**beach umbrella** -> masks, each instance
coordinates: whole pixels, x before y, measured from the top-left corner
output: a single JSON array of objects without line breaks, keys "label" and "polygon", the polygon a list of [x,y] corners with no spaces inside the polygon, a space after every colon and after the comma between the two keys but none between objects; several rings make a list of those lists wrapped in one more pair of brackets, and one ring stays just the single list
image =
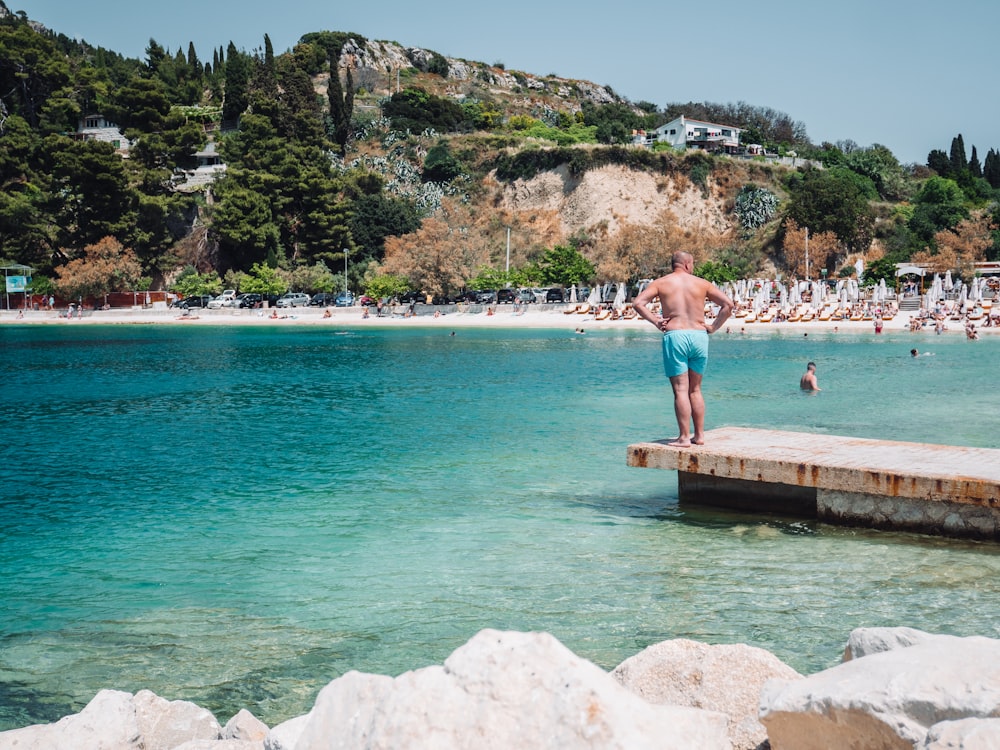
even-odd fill
[{"label": "beach umbrella", "polygon": [[946,273],[943,283],[943,290],[951,292],[954,286],[952,276],[950,268]]},{"label": "beach umbrella", "polygon": [[788,300],[789,304],[794,306],[801,303],[801,292],[797,283],[793,283],[790,288],[788,294]]},{"label": "beach umbrella", "polygon": [[595,285],[592,289],[587,299],[588,304],[595,307],[600,304],[601,298],[601,289],[599,285]]},{"label": "beach umbrella", "polygon": [[855,263],[855,269],[857,273],[858,279],[862,278],[864,271],[864,262],[862,258],[858,258]]},{"label": "beach umbrella", "polygon": [[734,304],[738,305],[742,303],[741,284],[738,282],[734,282],[731,286],[731,293],[730,295],[734,303]]},{"label": "beach umbrella", "polygon": [[753,308],[754,312],[758,313],[768,308],[770,302],[768,289],[762,285],[754,297]]},{"label": "beach umbrella", "polygon": [[811,306],[815,309],[819,309],[823,304],[825,285],[818,281],[814,281],[812,284],[812,295]]},{"label": "beach umbrella", "polygon": [[619,282],[613,303],[613,307],[617,310],[621,310],[625,307],[626,297],[626,286],[624,282]]},{"label": "beach umbrella", "polygon": [[574,303],[574,304],[578,302],[577,295],[577,287],[575,283],[571,285],[570,294],[570,303]]}]

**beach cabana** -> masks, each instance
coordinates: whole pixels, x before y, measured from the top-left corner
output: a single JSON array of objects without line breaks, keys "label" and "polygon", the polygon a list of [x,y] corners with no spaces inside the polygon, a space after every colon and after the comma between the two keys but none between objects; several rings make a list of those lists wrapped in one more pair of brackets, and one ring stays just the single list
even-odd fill
[{"label": "beach cabana", "polygon": [[914,275],[919,277],[920,293],[921,295],[923,292],[923,280],[926,273],[925,269],[911,265],[907,266],[898,267],[895,275],[897,280],[896,286],[897,296],[898,296],[900,277]]}]

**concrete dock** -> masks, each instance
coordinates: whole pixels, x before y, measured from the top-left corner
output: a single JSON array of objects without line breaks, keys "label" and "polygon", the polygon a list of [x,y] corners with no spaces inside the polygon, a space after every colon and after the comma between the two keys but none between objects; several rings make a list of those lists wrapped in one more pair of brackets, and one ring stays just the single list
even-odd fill
[{"label": "concrete dock", "polygon": [[707,431],[705,445],[679,448],[660,441],[638,443],[628,446],[628,466],[677,470],[680,502],[694,502],[741,510],[769,512],[809,517],[837,524],[1000,541],[1000,450],[894,441],[735,427]]}]

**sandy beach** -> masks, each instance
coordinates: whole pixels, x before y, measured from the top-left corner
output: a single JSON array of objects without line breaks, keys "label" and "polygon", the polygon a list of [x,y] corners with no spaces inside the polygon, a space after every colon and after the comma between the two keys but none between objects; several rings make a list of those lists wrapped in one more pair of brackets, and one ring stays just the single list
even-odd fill
[{"label": "sandy beach", "polygon": [[[571,307],[567,305],[513,308],[507,305],[500,305],[492,315],[474,307],[464,312],[449,308],[442,312],[430,306],[419,306],[416,316],[404,316],[407,306],[400,305],[392,312],[384,311],[383,317],[377,317],[373,311],[365,318],[363,308],[297,308],[274,310],[249,310],[237,309],[195,310],[184,316],[179,310],[130,308],[88,311],[70,320],[60,316],[60,311],[24,311],[23,316],[16,310],[0,310],[0,325],[51,325],[72,326],[97,324],[210,326],[217,325],[365,327],[504,328],[537,328],[582,329],[586,332],[609,330],[653,330],[643,319],[596,320],[593,314],[566,313]],[[842,331],[875,333],[873,321],[866,321],[748,322],[733,316],[720,332],[752,334],[756,331],[797,333]],[[901,314],[883,323],[883,332],[908,331],[910,315]],[[963,321],[948,320],[946,333],[964,334]],[[977,330],[983,335],[1000,332],[1000,328],[977,325]],[[933,328],[925,327],[922,333],[933,333]]]}]

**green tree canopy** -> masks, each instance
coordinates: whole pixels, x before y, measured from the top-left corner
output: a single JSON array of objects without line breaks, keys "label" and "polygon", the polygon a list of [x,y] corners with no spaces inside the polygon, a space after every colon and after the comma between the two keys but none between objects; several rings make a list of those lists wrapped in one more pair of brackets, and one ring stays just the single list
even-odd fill
[{"label": "green tree canopy", "polygon": [[384,254],[385,238],[391,236],[397,236],[416,231],[420,226],[420,215],[414,204],[409,200],[391,197],[380,192],[375,194],[360,196],[354,200],[352,213],[349,222],[350,231],[356,245],[361,248],[364,255],[375,260],[381,260]]},{"label": "green tree canopy", "polygon": [[463,174],[461,165],[452,153],[446,141],[442,141],[429,149],[425,158],[421,177],[424,182],[447,182]]},{"label": "green tree canopy", "polygon": [[908,225],[910,229],[921,242],[933,246],[935,234],[939,231],[952,228],[969,215],[964,193],[957,183],[952,180],[936,176],[928,179],[914,199],[914,209]]},{"label": "green tree canopy", "polygon": [[795,175],[788,185],[792,195],[786,214],[801,227],[806,227],[814,234],[828,231],[833,232],[850,251],[862,253],[867,251],[872,241],[874,228],[874,214],[869,203],[869,194],[876,193],[871,181],[844,168],[835,168],[826,170],[809,169]]},{"label": "green tree canopy", "polygon": [[451,132],[461,129],[465,122],[465,112],[461,106],[449,100],[429,93],[423,89],[414,87],[393,94],[383,107],[383,114],[391,119],[394,130],[407,130],[418,133],[431,129],[441,132]]},{"label": "green tree canopy", "polygon": [[243,291],[249,293],[256,293],[268,295],[280,295],[288,290],[288,284],[276,268],[270,266],[265,263],[253,263],[244,284]]},{"label": "green tree canopy", "polygon": [[391,274],[378,274],[366,280],[365,287],[365,293],[374,299],[389,299],[400,296],[409,289],[408,281],[402,276]]},{"label": "green tree canopy", "polygon": [[589,261],[574,247],[566,245],[556,245],[552,249],[546,250],[538,264],[542,279],[542,283],[548,285],[557,285],[566,287],[594,279],[596,271],[594,264]]}]

